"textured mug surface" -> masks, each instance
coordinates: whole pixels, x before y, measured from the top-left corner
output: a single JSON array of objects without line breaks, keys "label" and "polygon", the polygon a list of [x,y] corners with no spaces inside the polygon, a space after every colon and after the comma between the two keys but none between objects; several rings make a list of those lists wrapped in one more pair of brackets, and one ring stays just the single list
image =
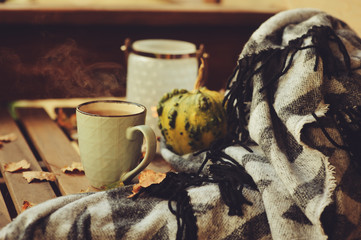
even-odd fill
[{"label": "textured mug surface", "polygon": [[[106,185],[119,181],[125,181],[130,180],[148,165],[154,156],[156,149],[156,141],[154,132],[149,127],[144,125],[146,114],[146,108],[142,105],[129,102],[128,101],[96,101],[84,103],[78,106],[76,111],[79,147],[81,159],[86,176],[93,187],[100,188]],[[141,149],[143,142],[143,134],[146,141],[146,154],[143,160],[139,163],[142,154]]]}]

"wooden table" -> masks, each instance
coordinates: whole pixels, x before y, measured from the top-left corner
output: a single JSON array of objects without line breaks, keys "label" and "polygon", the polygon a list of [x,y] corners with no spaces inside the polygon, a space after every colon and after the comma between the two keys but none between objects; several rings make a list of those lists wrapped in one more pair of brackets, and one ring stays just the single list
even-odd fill
[{"label": "wooden table", "polygon": [[[17,138],[15,141],[3,144],[0,150],[0,164],[1,168],[0,185],[1,189],[0,200],[0,229],[8,223],[21,212],[25,201],[29,202],[33,204],[38,204],[58,196],[96,190],[90,186],[88,181],[83,173],[65,173],[60,169],[71,164],[73,162],[80,162],[80,157],[77,149],[77,145],[76,141],[72,141],[57,123],[49,115],[45,109],[41,107],[26,107],[16,108],[16,119],[11,115],[8,108],[0,105],[0,136],[12,133],[16,134]],[[22,177],[22,172],[18,172],[12,173],[4,171],[4,163],[17,162],[25,158],[31,165],[29,170],[36,171],[42,170],[52,172],[56,174],[56,182],[43,181],[39,181],[28,183],[26,179]],[[160,172],[164,172],[168,171],[172,168],[158,155],[147,168]]]}]

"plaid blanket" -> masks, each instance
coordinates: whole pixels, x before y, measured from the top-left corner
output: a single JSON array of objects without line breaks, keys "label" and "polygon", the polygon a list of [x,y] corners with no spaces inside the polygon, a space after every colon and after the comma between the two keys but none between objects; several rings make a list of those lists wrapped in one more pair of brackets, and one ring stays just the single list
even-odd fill
[{"label": "plaid blanket", "polygon": [[[159,185],[166,191],[146,191],[133,199],[127,198],[131,190],[131,186],[95,193],[76,194],[57,198],[33,207],[20,214],[15,220],[0,231],[0,239],[220,239],[361,239],[361,173],[360,169],[361,143],[361,40],[345,23],[323,12],[311,9],[297,9],[279,13],[269,19],[256,30],[245,46],[228,84],[225,99],[230,124],[235,134],[230,144],[215,146],[197,155],[178,156],[163,147],[160,153],[180,172],[171,174]],[[235,166],[243,171],[242,177],[236,181],[225,181],[226,177],[232,176],[239,177],[231,167],[216,175],[217,166]],[[176,179],[187,179],[186,184],[172,192],[172,186],[183,182]],[[224,174],[223,180],[217,181],[216,176]],[[233,205],[236,201],[242,202],[240,206]],[[232,194],[230,189],[241,194]]]}]

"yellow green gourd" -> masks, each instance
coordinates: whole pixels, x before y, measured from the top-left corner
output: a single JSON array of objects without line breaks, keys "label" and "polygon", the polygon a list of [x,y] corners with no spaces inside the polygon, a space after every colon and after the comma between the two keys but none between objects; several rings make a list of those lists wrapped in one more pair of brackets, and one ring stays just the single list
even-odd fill
[{"label": "yellow green gourd", "polygon": [[182,155],[204,149],[209,147],[214,140],[221,138],[226,134],[227,127],[225,110],[222,104],[224,96],[219,92],[210,90],[205,87],[189,91],[182,89],[175,89],[171,92],[164,95],[159,102],[157,108],[159,120],[159,127],[164,138],[167,148],[176,153]]}]

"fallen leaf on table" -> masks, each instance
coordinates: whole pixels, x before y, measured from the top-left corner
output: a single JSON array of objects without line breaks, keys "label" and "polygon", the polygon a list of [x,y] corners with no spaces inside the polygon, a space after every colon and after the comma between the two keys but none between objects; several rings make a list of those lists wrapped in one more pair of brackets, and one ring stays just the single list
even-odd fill
[{"label": "fallen leaf on table", "polygon": [[23,203],[21,210],[21,212],[25,211],[27,209],[32,207],[36,205],[37,204],[34,204],[30,202],[25,200]]},{"label": "fallen leaf on table", "polygon": [[56,177],[54,173],[47,172],[41,171],[26,171],[28,172],[23,172],[23,176],[29,183],[33,181],[34,180],[40,180],[55,181],[56,179]]},{"label": "fallen leaf on table", "polygon": [[17,138],[16,134],[12,133],[8,133],[10,134],[0,136],[0,142],[6,143],[11,142],[16,140]]},{"label": "fallen leaf on table", "polygon": [[143,170],[139,175],[138,180],[139,178],[139,183],[134,185],[133,187],[132,194],[127,197],[130,198],[132,197],[140,191],[140,189],[145,188],[153,184],[157,184],[163,181],[163,180],[166,176],[166,173],[159,173],[149,169],[145,169],[147,170]]},{"label": "fallen leaf on table", "polygon": [[81,162],[71,162],[73,163],[69,166],[62,168],[61,171],[65,173],[82,172],[84,172],[84,170]]},{"label": "fallen leaf on table", "polygon": [[156,172],[152,170],[148,169],[146,169],[141,172],[138,178],[139,180],[139,184],[143,187],[147,187],[155,183],[159,183],[166,177],[166,173],[162,173]]},{"label": "fallen leaf on table", "polygon": [[25,170],[30,168],[30,164],[27,160],[23,159],[23,160],[17,162],[13,162],[4,164],[4,171],[11,172],[15,172],[21,170]]},{"label": "fallen leaf on table", "polygon": [[98,190],[90,186],[88,188],[84,190],[85,189],[81,189],[80,192],[81,193],[86,193],[98,191]]},{"label": "fallen leaf on table", "polygon": [[56,109],[57,116],[56,120],[58,125],[63,128],[66,132],[71,138],[71,139],[76,140],[77,138],[77,127],[75,109],[73,108],[60,108]]},{"label": "fallen leaf on table", "polygon": [[116,188],[123,187],[124,185],[125,184],[121,181],[117,181],[117,182],[109,184],[106,185],[101,187],[100,189],[103,190],[108,190]]},{"label": "fallen leaf on table", "polygon": [[76,123],[76,114],[74,113],[70,114],[70,115],[66,113],[64,109],[63,108],[59,108],[57,112],[57,122],[60,126],[65,128],[69,130],[76,128],[77,124]]}]

